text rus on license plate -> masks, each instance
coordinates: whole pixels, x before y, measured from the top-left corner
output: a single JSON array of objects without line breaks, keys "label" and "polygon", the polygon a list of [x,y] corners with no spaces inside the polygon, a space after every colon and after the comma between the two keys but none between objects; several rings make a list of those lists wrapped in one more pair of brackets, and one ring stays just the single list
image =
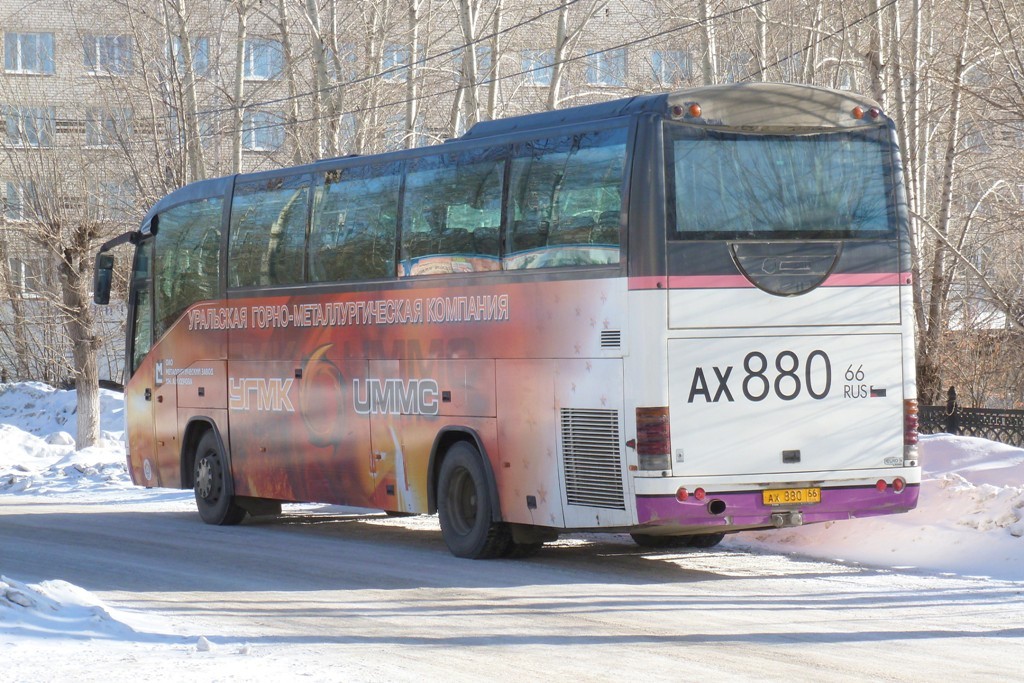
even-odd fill
[{"label": "text rus on license plate", "polygon": [[775,489],[762,491],[764,505],[815,504],[821,502],[821,489],[814,488]]}]

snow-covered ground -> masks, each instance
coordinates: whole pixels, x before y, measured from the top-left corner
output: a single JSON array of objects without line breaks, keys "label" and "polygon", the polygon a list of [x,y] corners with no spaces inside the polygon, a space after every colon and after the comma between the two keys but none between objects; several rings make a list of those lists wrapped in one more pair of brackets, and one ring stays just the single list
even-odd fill
[{"label": "snow-covered ground", "polygon": [[[980,439],[939,435],[922,438],[922,460],[925,471],[920,507],[910,514],[817,525],[770,532],[748,532],[728,537],[722,547],[788,554],[929,574],[989,577],[995,580],[1024,581],[1024,450]],[[102,441],[94,447],[77,451],[73,442],[75,394],[36,383],[0,385],[0,505],[8,496],[33,496],[85,501],[116,510],[120,506],[144,504],[186,506],[192,492],[138,489],[132,486],[125,468],[121,395],[102,390]],[[138,643],[147,639],[183,643],[159,623],[148,623],[146,615],[119,613],[91,593],[55,577],[37,584],[28,584],[5,574],[3,552],[0,548],[0,646],[15,648],[18,652],[55,650],[60,638],[94,639],[96,648],[117,648],[119,642]],[[209,650],[211,644],[202,638],[192,638],[185,647],[193,652]]]}]

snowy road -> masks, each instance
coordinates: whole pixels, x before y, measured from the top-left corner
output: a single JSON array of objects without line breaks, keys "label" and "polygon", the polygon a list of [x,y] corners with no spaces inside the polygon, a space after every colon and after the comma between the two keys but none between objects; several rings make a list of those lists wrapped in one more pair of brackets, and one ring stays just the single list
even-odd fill
[{"label": "snowy road", "polygon": [[207,680],[340,680],[623,679],[690,680],[718,675],[725,680],[1019,680],[1024,678],[1024,587],[1022,583],[874,569],[734,550],[641,552],[624,537],[569,538],[526,561],[469,562],[449,556],[432,519],[347,515],[339,508],[300,509],[279,520],[218,529],[200,524],[187,498],[107,506],[41,496],[7,497],[0,508],[0,548],[4,573],[30,583],[58,577],[83,588],[144,624],[122,649],[92,648],[88,639],[5,654],[16,680],[174,680],[202,673]]}]

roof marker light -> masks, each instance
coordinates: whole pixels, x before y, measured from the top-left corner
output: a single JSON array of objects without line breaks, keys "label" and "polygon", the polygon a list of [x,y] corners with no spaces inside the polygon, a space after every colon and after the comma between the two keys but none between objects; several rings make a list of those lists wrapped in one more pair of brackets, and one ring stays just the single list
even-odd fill
[{"label": "roof marker light", "polygon": [[694,118],[699,118],[702,114],[702,110],[701,106],[697,103],[690,103],[688,110],[689,115]]},{"label": "roof marker light", "polygon": [[863,119],[865,113],[862,107],[858,106],[855,106],[852,111],[853,118],[859,120]]},{"label": "roof marker light", "polygon": [[877,108],[872,107],[868,112],[869,116],[873,119],[878,119],[881,114],[880,110]]}]

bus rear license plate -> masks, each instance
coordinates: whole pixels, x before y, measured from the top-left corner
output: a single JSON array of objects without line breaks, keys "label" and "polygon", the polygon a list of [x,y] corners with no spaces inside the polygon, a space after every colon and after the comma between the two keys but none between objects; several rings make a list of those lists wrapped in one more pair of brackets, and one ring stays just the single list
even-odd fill
[{"label": "bus rear license plate", "polygon": [[799,488],[793,489],[763,490],[763,504],[770,506],[777,505],[810,504],[821,503],[821,492],[820,488]]}]

